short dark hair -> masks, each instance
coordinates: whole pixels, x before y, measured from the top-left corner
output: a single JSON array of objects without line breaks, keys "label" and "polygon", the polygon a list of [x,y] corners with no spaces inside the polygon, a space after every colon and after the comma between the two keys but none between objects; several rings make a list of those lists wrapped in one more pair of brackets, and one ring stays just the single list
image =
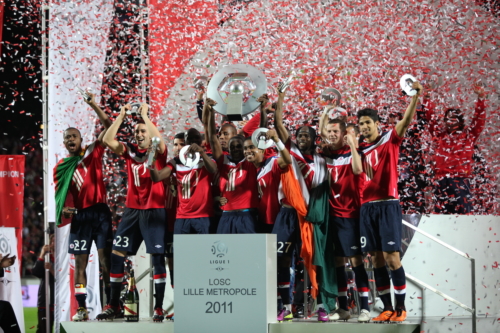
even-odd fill
[{"label": "short dark hair", "polygon": [[233,125],[235,124],[229,123],[223,123],[220,129],[221,132],[225,127],[231,127],[234,133],[236,134],[237,132],[237,130],[235,126]]},{"label": "short dark hair", "polygon": [[183,132],[179,133],[178,133],[174,136],[174,140],[177,139],[185,140],[185,133]]},{"label": "short dark hair", "polygon": [[342,120],[337,118],[328,121],[328,124],[339,124],[339,127],[342,132],[345,132],[346,130],[346,123]]},{"label": "short dark hair", "polygon": [[242,145],[244,143],[245,139],[245,137],[239,134],[234,136],[229,140],[228,145],[232,140],[236,140],[241,141]]},{"label": "short dark hair", "polygon": [[[204,141],[203,140],[201,133],[195,128],[189,128],[185,133],[185,140],[187,144],[188,142],[187,138],[189,137],[189,134],[191,134],[191,136],[199,136],[200,137],[200,141]],[[190,141],[189,140],[189,144],[191,144],[194,142]],[[191,138],[192,141],[192,137]]]},{"label": "short dark hair", "polygon": [[311,137],[312,143],[311,149],[315,149],[316,145],[317,134],[315,129],[309,126],[303,125],[305,126],[301,126],[298,128],[297,129],[295,133],[295,138],[297,139],[299,135],[300,130],[305,127],[306,128],[307,128],[309,132],[309,136]]},{"label": "short dark hair", "polygon": [[359,135],[360,131],[358,126],[354,123],[349,123],[346,125],[346,129],[350,127],[353,127],[356,135]]},{"label": "short dark hair", "polygon": [[80,133],[80,137],[82,136],[80,130],[74,127],[69,127],[65,129],[63,133],[63,137],[64,135],[64,133],[69,130],[74,130],[78,131],[79,135]]},{"label": "short dark hair", "polygon": [[361,117],[366,116],[370,117],[374,122],[379,121],[378,111],[370,108],[364,108],[366,109],[359,110],[357,113],[358,122]]}]

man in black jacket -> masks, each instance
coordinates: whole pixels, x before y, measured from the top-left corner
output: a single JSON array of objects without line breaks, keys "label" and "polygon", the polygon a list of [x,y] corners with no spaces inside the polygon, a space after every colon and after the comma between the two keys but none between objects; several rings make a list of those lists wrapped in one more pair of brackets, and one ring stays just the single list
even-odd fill
[{"label": "man in black jacket", "polygon": [[[0,300],[0,328],[6,333],[19,333],[21,332],[17,321],[15,313],[10,303],[11,302]],[[9,257],[7,254],[5,257],[0,254],[0,278],[4,276],[4,268],[8,267],[14,264],[16,256]]]},{"label": "man in black jacket", "polygon": [[[44,245],[42,249],[39,257],[32,269],[32,274],[40,279],[40,283],[38,293],[37,308],[38,306],[38,325],[36,333],[46,333],[46,302],[45,279],[45,270],[48,269],[49,271],[50,304],[50,327],[52,332],[52,328],[54,320],[54,295],[55,291],[54,284],[54,269],[53,265],[54,259],[54,234],[50,234],[50,238],[49,245]],[[48,252],[50,255],[50,261],[46,263],[44,257]]]}]

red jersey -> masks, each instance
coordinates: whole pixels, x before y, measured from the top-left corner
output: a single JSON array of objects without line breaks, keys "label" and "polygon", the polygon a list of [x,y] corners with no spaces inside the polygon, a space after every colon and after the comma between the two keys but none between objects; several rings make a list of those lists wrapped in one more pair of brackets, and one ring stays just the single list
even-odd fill
[{"label": "red jersey", "polygon": [[168,162],[167,166],[175,173],[177,182],[177,191],[178,201],[177,214],[176,218],[180,219],[193,218],[210,217],[213,215],[212,188],[211,183],[213,175],[209,173],[205,167],[202,158],[196,166],[191,167],[187,167],[183,165],[178,157],[176,157]]},{"label": "red jersey", "polygon": [[388,132],[384,132],[372,143],[363,142],[359,145],[362,152],[363,170],[366,173],[364,187],[362,194],[361,203],[390,198],[399,199],[398,190],[398,170],[399,148],[403,138],[399,136],[394,128]]},{"label": "red jersey", "polygon": [[264,221],[267,224],[274,224],[277,216],[281,207],[279,202],[278,193],[281,181],[281,174],[283,171],[279,166],[277,161],[278,157],[272,157],[265,160],[264,165],[260,168],[258,170],[257,178],[260,197],[260,202],[258,208],[260,219]]},{"label": "red jersey", "polygon": [[178,203],[177,189],[176,182],[177,182],[174,173],[168,179],[164,180],[165,194],[166,201],[165,202],[165,206],[167,217],[167,232],[173,232],[174,228],[175,218],[176,220],[176,214]]},{"label": "red jersey", "polygon": [[100,143],[99,141],[95,141],[85,149],[84,157],[82,159],[78,164],[73,174],[72,181],[69,190],[69,194],[72,195],[74,207],[78,209],[83,209],[99,203],[107,204],[107,199],[106,190],[103,179],[102,162],[105,149]]},{"label": "red jersey", "polygon": [[220,176],[219,181],[220,181],[219,185],[221,196],[227,198],[227,204],[221,207],[225,211],[254,208],[258,208],[259,204],[259,195],[257,181],[257,170],[253,164],[245,159],[237,163],[231,162],[228,157],[224,154],[217,163]]},{"label": "red jersey", "polygon": [[431,101],[424,102],[427,110],[426,115],[429,122],[429,127],[434,143],[434,149],[433,164],[436,178],[449,177],[470,177],[472,170],[472,164],[474,149],[474,145],[484,128],[486,119],[485,105],[485,101],[478,99],[475,110],[472,122],[469,126],[465,126],[462,131],[456,131],[452,133],[448,133],[444,123],[439,127],[435,118],[434,105]]},{"label": "red jersey", "polygon": [[[137,144],[123,143],[124,148],[124,152],[123,156],[126,161],[128,176],[128,188],[126,202],[126,207],[130,208],[143,210],[157,208],[165,208],[165,190],[163,182],[154,183],[151,179],[149,170],[146,165],[148,156],[147,149],[139,149]],[[167,149],[164,153],[157,156],[156,162],[156,168],[159,170],[166,166]]]},{"label": "red jersey", "polygon": [[329,199],[330,207],[330,215],[345,218],[358,218],[361,204],[360,193],[364,175],[355,175],[352,169],[352,157],[350,147],[347,145],[335,151],[334,150],[331,158],[325,158],[329,175],[330,193]]}]

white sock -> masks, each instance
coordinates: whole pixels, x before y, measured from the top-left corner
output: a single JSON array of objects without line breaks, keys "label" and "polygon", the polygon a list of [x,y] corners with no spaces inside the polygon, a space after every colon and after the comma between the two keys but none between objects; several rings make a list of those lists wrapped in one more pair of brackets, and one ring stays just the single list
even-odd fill
[{"label": "white sock", "polygon": [[283,307],[290,311],[292,311],[291,304],[284,304]]},{"label": "white sock", "polygon": [[317,312],[320,308],[324,308],[323,303],[319,303],[321,304],[317,304],[316,306],[316,310]]}]

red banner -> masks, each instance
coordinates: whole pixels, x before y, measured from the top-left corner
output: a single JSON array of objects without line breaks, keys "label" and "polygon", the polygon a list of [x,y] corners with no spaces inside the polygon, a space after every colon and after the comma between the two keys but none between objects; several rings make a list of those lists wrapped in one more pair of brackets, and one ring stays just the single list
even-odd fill
[{"label": "red banner", "polygon": [[20,261],[22,257],[22,236],[23,214],[24,192],[24,179],[25,159],[25,155],[0,155],[0,227],[12,227],[16,228],[16,234],[18,250],[17,257]]}]

